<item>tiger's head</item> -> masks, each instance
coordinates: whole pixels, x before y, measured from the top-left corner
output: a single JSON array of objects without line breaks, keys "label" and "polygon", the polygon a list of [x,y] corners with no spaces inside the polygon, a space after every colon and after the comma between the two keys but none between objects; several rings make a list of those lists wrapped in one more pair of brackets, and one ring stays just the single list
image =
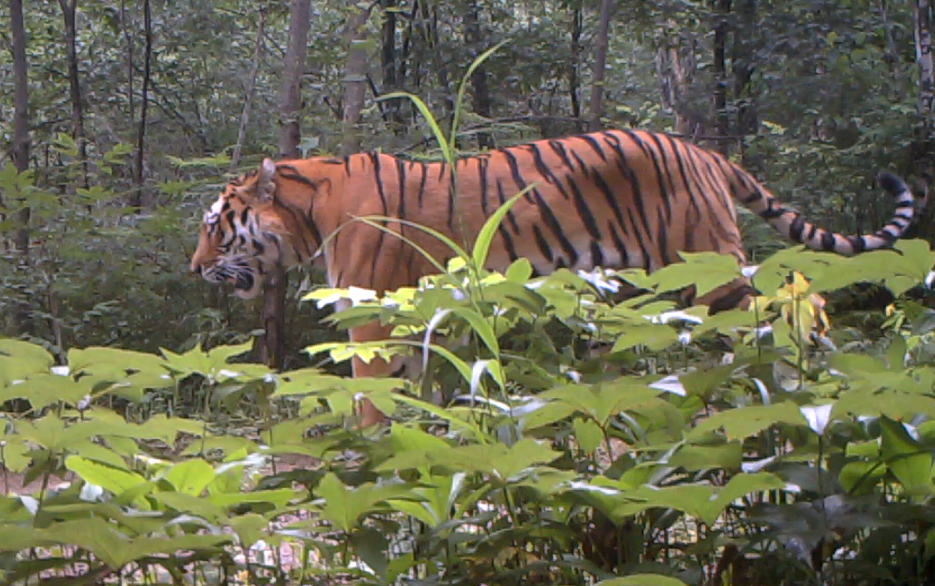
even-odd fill
[{"label": "tiger's head", "polygon": [[228,183],[216,202],[204,213],[198,244],[191,260],[191,270],[211,283],[231,282],[238,297],[251,300],[260,293],[264,275],[277,265],[287,267],[299,263],[295,239],[301,227],[295,225],[295,214],[291,214],[277,196],[277,165],[270,159],[265,159],[259,169]]}]

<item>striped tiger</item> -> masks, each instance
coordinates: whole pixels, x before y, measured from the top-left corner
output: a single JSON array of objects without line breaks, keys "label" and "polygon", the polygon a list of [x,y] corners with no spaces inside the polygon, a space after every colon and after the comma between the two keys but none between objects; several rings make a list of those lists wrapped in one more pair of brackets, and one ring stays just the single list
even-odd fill
[{"label": "striped tiger", "polygon": [[[752,210],[788,239],[815,249],[848,255],[891,246],[905,232],[913,218],[913,196],[903,180],[886,172],[879,177],[880,187],[896,200],[896,211],[890,222],[874,234],[847,236],[821,229],[779,202],[748,172],[719,154],[665,134],[642,131],[610,130],[514,146],[456,160],[456,190],[451,190],[452,172],[445,162],[415,162],[380,153],[361,153],[342,158],[316,157],[275,162],[266,158],[258,169],[230,182],[204,216],[190,268],[211,283],[232,282],[239,297],[252,298],[259,294],[263,275],[273,267],[313,263],[323,269],[332,288],[356,286],[381,292],[415,284],[420,277],[434,272],[433,265],[403,240],[353,218],[377,215],[425,225],[461,242],[471,243],[488,217],[513,194],[528,189],[507,214],[492,242],[487,268],[504,271],[516,259],[526,258],[540,275],[564,266],[573,269],[642,267],[650,272],[679,260],[678,252],[712,251],[734,256],[741,265],[746,262],[733,199]],[[748,305],[754,291],[747,280],[740,279],[693,301],[710,306],[710,311]],[[404,235],[437,259],[448,259],[452,251],[430,235],[397,222],[388,222],[389,229]],[[373,323],[350,329],[352,342],[386,339],[388,328]],[[353,369],[355,377],[389,373],[393,367],[376,359],[368,364],[355,359]],[[384,416],[367,402],[362,403],[362,426],[380,422]]]}]

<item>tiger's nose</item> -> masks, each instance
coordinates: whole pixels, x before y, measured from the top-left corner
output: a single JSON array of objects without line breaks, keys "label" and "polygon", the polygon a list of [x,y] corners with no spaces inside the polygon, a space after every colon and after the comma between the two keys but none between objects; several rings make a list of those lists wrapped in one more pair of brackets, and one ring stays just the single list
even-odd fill
[{"label": "tiger's nose", "polygon": [[196,263],[192,263],[190,266],[190,271],[193,273],[197,275],[201,275],[202,271],[202,268],[200,264]]}]

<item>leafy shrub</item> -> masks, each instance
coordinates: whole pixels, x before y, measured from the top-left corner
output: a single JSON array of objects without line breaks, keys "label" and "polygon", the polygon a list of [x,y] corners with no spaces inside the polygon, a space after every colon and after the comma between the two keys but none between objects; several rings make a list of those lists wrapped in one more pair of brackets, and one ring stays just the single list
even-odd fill
[{"label": "leafy shrub", "polygon": [[[330,343],[309,348],[337,359],[414,350],[427,353],[429,368],[421,384],[395,379],[345,379],[311,367],[276,374],[257,364],[229,362],[248,345],[153,354],[106,348],[72,349],[63,367],[41,346],[14,340],[0,340],[0,400],[29,400],[31,413],[6,417],[0,448],[7,483],[14,473],[39,482],[39,490],[10,492],[0,500],[0,544],[5,580],[16,583],[51,574],[181,582],[190,571],[203,583],[331,583],[342,578],[366,584],[498,583],[635,584],[910,582],[928,573],[933,531],[926,503],[933,493],[933,313],[906,301],[893,309],[877,344],[855,344],[847,332],[830,331],[839,349],[813,349],[798,318],[810,315],[808,295],[862,280],[882,281],[898,293],[921,281],[934,259],[926,245],[910,240],[891,250],[850,259],[795,250],[781,252],[762,263],[753,282],[779,302],[779,312],[727,312],[710,318],[696,308],[679,312],[659,295],[691,283],[710,287],[737,276],[713,255],[698,255],[650,277],[630,270],[621,275],[651,292],[616,305],[604,299],[610,278],[561,271],[547,278],[531,278],[528,264],[520,260],[503,275],[480,270],[484,246],[459,256],[440,274],[379,300],[363,291],[315,291],[314,299],[352,298],[356,304],[330,318],[342,327],[377,316],[394,325],[398,339],[372,344]],[[204,387],[208,403],[202,421],[158,414],[136,423],[110,405],[137,404],[193,386]],[[395,416],[388,432],[352,430],[354,406],[364,395]],[[216,426],[217,419],[235,417],[247,405],[262,416],[256,430]],[[423,399],[422,394],[452,397],[444,407]],[[791,270],[805,275],[794,288],[784,281]],[[731,361],[716,349],[727,340],[732,344]],[[52,489],[54,477],[66,477],[71,483]],[[770,317],[771,334],[758,325]]]}]

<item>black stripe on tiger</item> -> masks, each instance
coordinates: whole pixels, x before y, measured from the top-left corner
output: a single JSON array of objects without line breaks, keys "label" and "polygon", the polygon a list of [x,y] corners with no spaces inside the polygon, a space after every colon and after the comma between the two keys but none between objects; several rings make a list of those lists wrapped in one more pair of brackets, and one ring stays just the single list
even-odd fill
[{"label": "black stripe on tiger", "polygon": [[563,141],[555,140],[549,140],[548,144],[553,151],[559,156],[565,166],[567,166],[570,171],[574,172],[575,170],[574,166],[569,157]]},{"label": "black stripe on tiger", "polygon": [[[515,155],[509,150],[503,150],[502,153],[507,160],[511,175],[512,178],[517,187],[517,193],[523,190],[528,186],[520,171],[518,161]],[[532,192],[536,191],[534,187],[533,189],[525,192],[524,197],[529,203],[534,203],[534,198]]]},{"label": "black stripe on tiger", "polygon": [[[377,190],[383,210],[383,216],[388,216],[388,208],[381,171],[380,156],[377,152],[370,155],[373,166],[373,177],[376,184]],[[371,270],[370,281],[375,282],[379,262],[381,257],[380,253],[385,235],[384,229],[375,229],[379,233],[376,245],[374,249]]]},{"label": "black stripe on tiger", "polygon": [[546,165],[539,147],[532,143],[529,147],[530,152],[532,155],[536,168],[545,178],[548,183],[557,187],[566,200],[569,200],[569,195],[559,178],[552,172],[550,168]]}]

